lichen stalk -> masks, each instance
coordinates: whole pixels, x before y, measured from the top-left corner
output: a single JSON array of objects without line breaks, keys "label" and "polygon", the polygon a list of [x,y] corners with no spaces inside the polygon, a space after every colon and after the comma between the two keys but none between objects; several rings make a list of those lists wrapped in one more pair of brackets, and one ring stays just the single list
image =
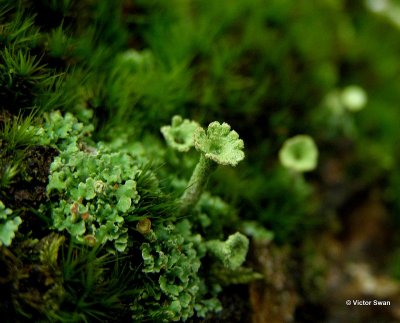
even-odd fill
[{"label": "lichen stalk", "polygon": [[195,206],[199,199],[207,183],[211,173],[216,169],[217,165],[212,160],[208,159],[203,155],[201,155],[199,161],[194,170],[191,177],[187,188],[183,194],[181,200],[180,213],[185,214],[191,207]]}]

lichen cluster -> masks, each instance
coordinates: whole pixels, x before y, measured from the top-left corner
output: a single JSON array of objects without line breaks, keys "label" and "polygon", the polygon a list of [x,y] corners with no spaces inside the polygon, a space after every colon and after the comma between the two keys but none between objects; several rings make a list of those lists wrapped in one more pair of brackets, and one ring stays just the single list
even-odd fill
[{"label": "lichen cluster", "polygon": [[[143,243],[140,247],[143,259],[143,272],[148,280],[153,280],[152,289],[143,291],[133,303],[132,308],[135,318],[139,320],[145,320],[150,318],[168,321],[185,320],[196,314],[203,317],[208,311],[218,311],[221,306],[215,294],[210,298],[206,297],[207,289],[203,278],[198,275],[202,263],[201,259],[205,256],[205,248],[200,234],[192,234],[189,221],[185,220],[175,225],[158,226],[149,240]],[[165,305],[161,308],[155,305],[154,300],[163,301]]]},{"label": "lichen cluster", "polygon": [[[106,249],[106,254],[119,254],[124,257],[133,252],[140,254],[140,259],[135,259],[136,270],[132,268],[133,282],[130,296],[126,298],[134,321],[150,320],[165,321],[186,320],[193,316],[204,317],[210,312],[218,312],[222,308],[217,294],[222,290],[218,280],[211,282],[202,268],[202,262],[207,255],[216,262],[211,269],[217,272],[225,271],[224,276],[230,275],[230,279],[220,279],[221,283],[255,279],[259,278],[252,270],[240,268],[245,261],[249,242],[244,235],[237,233],[228,237],[226,242],[216,239],[215,233],[210,234],[211,240],[192,230],[195,223],[206,228],[217,214],[228,216],[231,211],[225,203],[206,192],[206,179],[196,178],[205,185],[197,187],[196,196],[203,197],[198,206],[196,201],[191,201],[192,210],[186,209],[185,216],[191,216],[193,224],[187,219],[176,219],[172,207],[159,205],[160,209],[167,208],[171,213],[164,218],[151,210],[158,205],[151,205],[148,212],[143,205],[150,196],[163,195],[156,173],[147,169],[149,162],[145,156],[134,148],[115,152],[114,145],[101,142],[94,144],[90,137],[93,127],[89,124],[85,126],[70,113],[62,114],[58,110],[44,115],[44,122],[38,126],[30,126],[37,142],[54,147],[59,151],[50,166],[47,188],[50,203],[42,203],[40,211],[49,215],[50,230],[61,234],[57,239],[53,232],[47,239],[45,244],[38,244],[44,262],[51,261],[53,266],[58,267],[58,252],[67,239],[75,245],[96,250]],[[227,136],[239,141],[239,145],[225,147],[222,156],[229,156],[229,149],[233,149],[233,155],[239,155],[236,151],[244,146],[235,132],[229,132],[230,126],[223,124],[224,131],[212,135],[213,142],[223,144]],[[5,245],[9,245],[21,219],[17,216],[12,220],[7,218],[12,212],[1,205],[9,235],[3,239]],[[46,303],[43,308],[52,317],[64,306],[61,298],[52,306]],[[197,127],[185,133],[187,140],[194,142],[195,130],[202,129],[197,123],[186,120],[185,124]],[[65,294],[64,287],[58,278],[54,278],[54,293]],[[170,203],[184,204],[184,196],[174,202],[172,197]],[[242,152],[233,165],[244,157]],[[220,125],[214,122],[209,131],[211,135],[213,126]],[[162,132],[167,133],[170,129],[163,127]],[[221,237],[220,227],[215,229]],[[60,275],[61,268],[53,274]],[[205,153],[201,151],[200,162]],[[182,215],[182,208],[176,215]],[[175,122],[183,119],[174,118]]]}]

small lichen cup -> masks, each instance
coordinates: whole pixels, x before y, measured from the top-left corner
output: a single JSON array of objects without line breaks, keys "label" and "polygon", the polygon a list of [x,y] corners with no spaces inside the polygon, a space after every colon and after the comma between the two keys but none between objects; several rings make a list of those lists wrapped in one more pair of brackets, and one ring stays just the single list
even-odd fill
[{"label": "small lichen cup", "polygon": [[177,115],[172,118],[172,122],[170,126],[162,126],[161,131],[168,145],[172,148],[180,152],[186,152],[190,150],[190,148],[194,146],[194,133],[199,126],[197,122],[184,119],[180,116]]},{"label": "small lichen cup", "polygon": [[232,129],[227,123],[220,123],[215,121],[209,124],[207,131],[199,126],[194,133],[194,146],[201,154],[199,161],[194,170],[187,188],[181,198],[181,213],[185,213],[197,203],[206,185],[210,175],[218,165],[226,165],[235,166],[244,159],[245,155],[243,151],[244,147],[244,142],[239,137],[238,133]]},{"label": "small lichen cup", "polygon": [[285,141],[279,153],[279,158],[282,165],[287,168],[295,171],[301,173],[314,170],[316,168],[318,160],[318,149],[314,141],[311,136],[305,135],[297,135]]}]

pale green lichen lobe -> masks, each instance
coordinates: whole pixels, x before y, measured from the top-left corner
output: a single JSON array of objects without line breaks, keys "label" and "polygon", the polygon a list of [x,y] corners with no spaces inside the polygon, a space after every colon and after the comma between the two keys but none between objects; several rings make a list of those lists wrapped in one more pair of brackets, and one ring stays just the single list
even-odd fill
[{"label": "pale green lichen lobe", "polygon": [[235,234],[230,235],[226,241],[212,240],[207,242],[207,250],[219,260],[220,260],[225,267],[230,270],[235,270],[241,266],[245,260],[248,250],[249,245],[249,241],[247,237],[237,231]]},{"label": "pale green lichen lobe", "polygon": [[18,227],[22,222],[21,218],[17,216],[12,218],[11,213],[12,215],[12,210],[8,208],[7,209],[1,200],[0,202],[0,246],[4,245],[6,246],[10,246],[12,241],[15,236],[15,233],[18,229]]}]

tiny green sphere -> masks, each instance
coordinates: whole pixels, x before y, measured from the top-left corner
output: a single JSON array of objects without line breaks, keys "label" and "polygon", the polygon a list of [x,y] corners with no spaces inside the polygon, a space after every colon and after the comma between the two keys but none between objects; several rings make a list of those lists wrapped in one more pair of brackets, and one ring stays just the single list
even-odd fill
[{"label": "tiny green sphere", "polygon": [[311,171],[315,169],[317,165],[318,155],[318,150],[316,145],[314,141],[310,136],[306,135],[298,135],[287,140],[286,140],[279,153],[279,158],[282,165],[287,168],[294,170],[298,172],[302,172]]},{"label": "tiny green sphere", "polygon": [[341,94],[341,99],[344,106],[350,111],[354,112],[362,110],[365,106],[367,102],[367,95],[363,88],[360,87],[355,85],[351,85],[344,88]]}]

